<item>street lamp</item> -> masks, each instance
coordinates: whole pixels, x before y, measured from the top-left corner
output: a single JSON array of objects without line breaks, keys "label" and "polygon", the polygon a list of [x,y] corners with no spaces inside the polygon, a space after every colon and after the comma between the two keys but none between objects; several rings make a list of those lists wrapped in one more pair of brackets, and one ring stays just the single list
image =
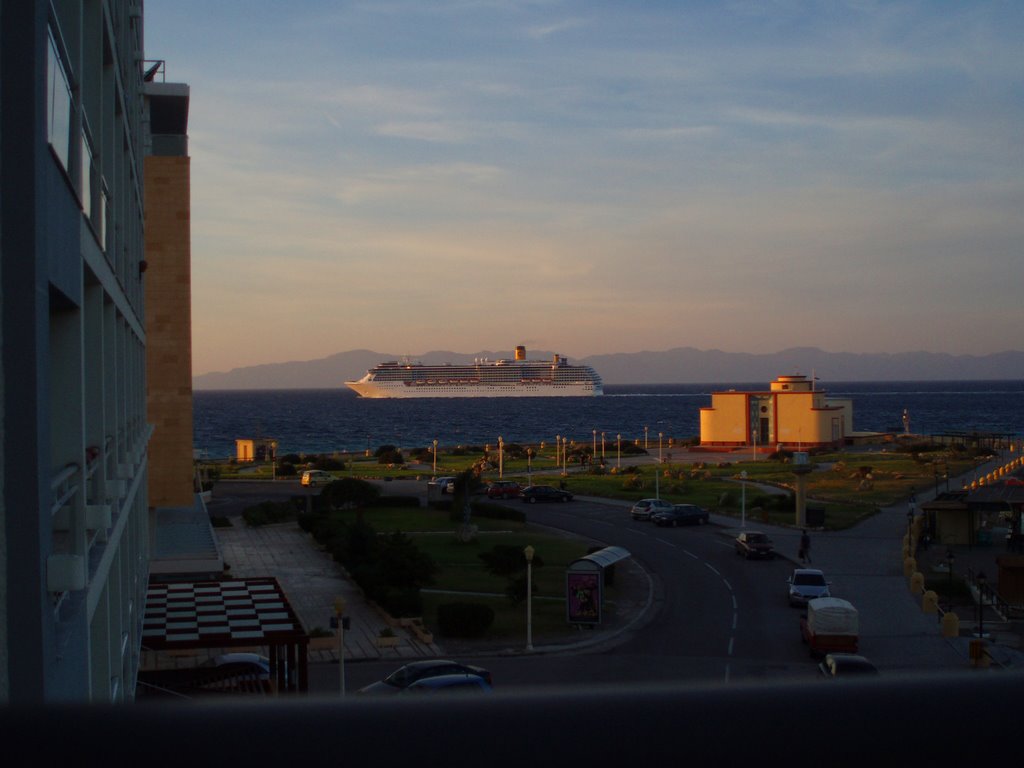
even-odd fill
[{"label": "street lamp", "polygon": [[984,595],[983,594],[987,579],[984,573],[979,571],[975,578],[978,591],[978,637],[984,641],[983,618]]},{"label": "street lamp", "polygon": [[344,623],[343,614],[346,606],[346,602],[344,598],[339,596],[334,601],[335,610],[338,627],[339,651],[339,668],[340,696],[345,696],[344,646]]},{"label": "street lamp", "polygon": [[528,485],[532,485],[532,456],[533,450],[529,447],[527,448],[528,466]]},{"label": "street lamp", "polygon": [[948,597],[947,612],[952,612],[953,596],[953,565],[955,557],[951,546],[947,546],[946,560],[948,576]]},{"label": "street lamp", "polygon": [[535,551],[532,546],[528,545],[524,548],[523,552],[527,562],[527,641],[526,650],[533,651],[532,638],[532,562]]},{"label": "street lamp", "polygon": [[659,444],[659,449],[658,466],[655,473],[656,487],[656,498],[660,499],[660,479],[662,460],[662,446],[663,432],[658,432]]},{"label": "street lamp", "polygon": [[433,443],[433,479],[437,480],[436,479],[437,453],[438,440],[434,438]]},{"label": "street lamp", "polygon": [[617,469],[621,471],[621,434],[617,434]]},{"label": "street lamp", "polygon": [[499,480],[503,479],[503,437],[499,435],[498,439],[499,455]]},{"label": "street lamp", "polygon": [[741,481],[741,528],[745,528],[745,493],[747,474],[746,469],[740,472]]},{"label": "street lamp", "polygon": [[592,449],[591,460],[596,459],[597,452],[596,449],[596,439],[597,431],[595,428],[592,432],[593,441],[592,445]]},{"label": "street lamp", "polygon": [[648,448],[648,426],[644,426],[644,446],[645,452]]},{"label": "street lamp", "polygon": [[605,450],[605,432],[601,432],[601,456],[604,460],[606,451]]}]

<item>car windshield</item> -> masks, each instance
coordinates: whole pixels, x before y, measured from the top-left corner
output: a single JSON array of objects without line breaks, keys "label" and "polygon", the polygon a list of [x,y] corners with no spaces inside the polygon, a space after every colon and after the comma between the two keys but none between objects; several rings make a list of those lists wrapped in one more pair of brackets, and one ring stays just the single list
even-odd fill
[{"label": "car windshield", "polygon": [[793,579],[794,585],[807,586],[826,586],[826,581],[824,575],[819,573],[796,573]]}]

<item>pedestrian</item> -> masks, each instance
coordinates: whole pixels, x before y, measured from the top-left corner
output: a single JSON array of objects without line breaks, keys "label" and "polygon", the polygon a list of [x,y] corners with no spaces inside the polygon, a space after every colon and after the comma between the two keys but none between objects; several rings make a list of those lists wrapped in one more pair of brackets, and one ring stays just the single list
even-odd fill
[{"label": "pedestrian", "polygon": [[799,557],[802,563],[807,564],[811,563],[810,550],[811,544],[809,536],[805,528],[803,529],[801,535],[799,551]]}]

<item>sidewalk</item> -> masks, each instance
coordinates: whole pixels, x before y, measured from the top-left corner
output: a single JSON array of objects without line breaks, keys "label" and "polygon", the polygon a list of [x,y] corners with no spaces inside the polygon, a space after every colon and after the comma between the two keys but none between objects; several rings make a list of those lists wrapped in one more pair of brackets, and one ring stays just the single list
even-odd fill
[{"label": "sidewalk", "polygon": [[[422,642],[410,629],[399,627],[393,628],[399,644],[388,648],[377,647],[379,631],[388,624],[383,615],[369,605],[357,587],[345,577],[342,569],[329,554],[320,549],[310,535],[293,523],[248,528],[238,517],[235,527],[215,529],[221,546],[225,563],[229,565],[232,576],[240,578],[267,576],[276,577],[308,633],[318,629],[333,632],[330,628],[336,599],[340,597],[345,601],[344,615],[349,617],[350,627],[344,632],[345,660],[435,657],[443,652],[437,644]],[[308,659],[313,663],[338,659],[338,642],[335,636],[312,640]]]}]

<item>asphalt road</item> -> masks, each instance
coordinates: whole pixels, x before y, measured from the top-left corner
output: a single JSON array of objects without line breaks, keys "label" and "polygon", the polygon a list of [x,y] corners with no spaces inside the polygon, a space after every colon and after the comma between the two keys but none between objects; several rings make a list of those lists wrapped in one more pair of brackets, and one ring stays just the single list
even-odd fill
[{"label": "asphalt road", "polygon": [[[521,689],[625,684],[692,683],[718,684],[731,681],[808,680],[818,677],[816,662],[810,659],[799,637],[799,611],[787,605],[785,580],[794,566],[783,558],[751,562],[735,555],[731,532],[714,525],[663,528],[630,519],[627,504],[578,499],[568,504],[529,505],[527,512],[529,522],[569,531],[605,544],[625,547],[652,577],[654,603],[644,618],[609,646],[565,654],[458,657],[489,668],[502,689]],[[396,666],[394,662],[349,664],[346,675],[349,692],[388,674]],[[312,689],[321,689],[316,678],[324,677],[324,691],[337,690],[335,665],[313,672]]]},{"label": "asphalt road", "polygon": [[749,561],[736,556],[731,535],[716,525],[661,528],[650,523],[630,520],[627,505],[578,500],[568,505],[532,506],[528,514],[531,521],[581,534],[608,544],[625,547],[654,579],[654,605],[648,620],[632,630],[623,642],[603,654],[637,659],[638,666],[650,666],[655,659],[659,677],[674,680],[726,681],[741,678],[800,675],[815,668],[799,638],[798,611],[787,606],[785,581],[793,566],[784,559]]},{"label": "asphalt road", "polygon": [[[732,542],[735,531],[715,525],[663,528],[630,519],[627,503],[580,498],[568,504],[539,504],[526,507],[530,522],[576,533],[604,544],[625,547],[653,580],[653,605],[643,619],[617,638],[613,645],[565,654],[458,657],[491,669],[503,689],[604,684],[711,683],[814,679],[818,672],[799,636],[799,610],[787,605],[785,580],[794,566],[786,558],[750,562],[736,556]],[[217,500],[211,505],[211,514],[234,515],[257,499],[317,493],[294,482],[232,483],[229,492],[219,487]],[[348,663],[346,675],[350,691],[387,675],[395,666],[395,662]],[[337,665],[311,670],[313,691],[337,691]],[[387,483],[392,493],[423,492],[423,483]],[[844,594],[843,573],[832,577],[834,594]]]}]

